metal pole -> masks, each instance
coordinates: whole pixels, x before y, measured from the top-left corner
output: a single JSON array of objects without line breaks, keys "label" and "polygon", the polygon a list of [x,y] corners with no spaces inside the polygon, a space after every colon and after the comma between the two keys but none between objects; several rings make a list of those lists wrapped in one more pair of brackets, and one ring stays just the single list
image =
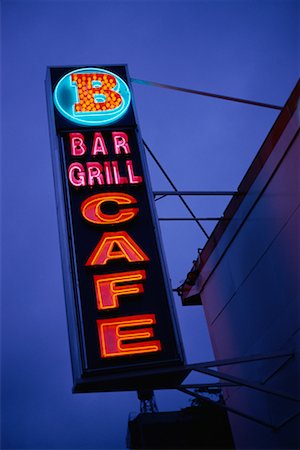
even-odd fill
[{"label": "metal pole", "polygon": [[231,196],[240,193],[237,191],[153,191],[154,196]]},{"label": "metal pole", "polygon": [[197,90],[179,87],[171,85],[156,82],[137,79],[131,78],[131,82],[139,84],[147,85],[157,87],[178,91],[204,96],[225,100],[236,102],[262,107],[279,110],[283,110],[283,106],[281,106],[260,102],[234,97],[217,94],[211,93],[204,91]]},{"label": "metal pole", "polygon": [[269,428],[276,429],[276,427],[269,423],[259,419],[255,417],[240,411],[234,408],[228,406],[224,404],[215,402],[207,398],[206,397],[184,388],[178,388],[179,391],[200,399],[205,402],[213,404],[217,407],[221,408],[245,418],[260,424],[264,426]]},{"label": "metal pole", "polygon": [[[159,218],[159,221],[201,221],[218,221],[222,219],[224,219],[224,217],[207,217],[195,218],[191,217],[193,218]],[[230,219],[226,219],[224,220],[228,220]]]},{"label": "metal pole", "polygon": [[199,372],[227,381],[235,383],[239,386],[243,386],[272,395],[283,398],[287,400],[295,402],[300,404],[300,400],[297,399],[281,392],[269,389],[258,383],[253,382],[226,374],[221,372],[204,368],[198,369]]},{"label": "metal pole", "polygon": [[187,366],[189,370],[197,370],[202,368],[215,367],[230,365],[246,363],[250,362],[266,360],[270,359],[285,358],[288,360],[294,357],[294,353],[289,352],[289,353],[282,352],[282,353],[259,354],[243,356],[241,357],[230,358],[219,360],[196,363],[190,364]]},{"label": "metal pole", "polygon": [[[170,178],[157,159],[149,147],[143,139],[143,143],[145,147],[162,172],[175,191],[178,192],[178,191],[176,187]],[[207,239],[210,237],[199,221],[197,220],[195,215],[189,206],[180,194],[179,193],[179,197],[182,202],[185,206],[200,228],[205,235]]]}]

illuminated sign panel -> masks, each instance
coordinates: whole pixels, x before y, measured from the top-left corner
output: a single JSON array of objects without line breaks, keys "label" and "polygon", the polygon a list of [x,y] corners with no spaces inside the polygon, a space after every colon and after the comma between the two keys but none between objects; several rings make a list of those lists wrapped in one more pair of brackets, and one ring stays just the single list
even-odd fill
[{"label": "illuminated sign panel", "polygon": [[107,70],[91,67],[74,70],[69,72],[59,80],[55,88],[53,98],[56,107],[62,115],[74,123],[86,126],[103,126],[107,124],[115,122],[126,113],[130,103],[131,97],[129,89],[126,83],[117,75]]},{"label": "illuminated sign panel", "polygon": [[145,158],[134,113],[126,69],[123,65],[106,68],[52,68],[48,70],[47,86],[50,121],[52,128],[52,150],[60,229],[60,233],[75,392],[170,387],[178,382],[182,375],[183,356],[175,320],[167,274],[163,261]]}]

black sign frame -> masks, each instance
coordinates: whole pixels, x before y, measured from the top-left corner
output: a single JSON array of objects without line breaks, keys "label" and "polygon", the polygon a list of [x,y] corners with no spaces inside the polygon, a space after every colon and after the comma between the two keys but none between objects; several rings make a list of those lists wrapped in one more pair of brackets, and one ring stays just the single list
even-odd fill
[{"label": "black sign frame", "polygon": [[[73,392],[91,392],[170,388],[178,386],[187,373],[184,367],[185,359],[164,256],[146,159],[135,111],[133,98],[126,114],[117,122],[104,126],[84,126],[73,123],[61,115],[53,103],[53,94],[55,87],[61,78],[68,73],[81,68],[82,67],[53,67],[47,69],[46,85],[53,168],[66,305],[68,327],[73,377]],[[84,163],[92,160],[89,153],[95,133],[101,133],[109,153],[100,160],[112,165],[112,160],[118,161],[122,172],[129,157],[135,165],[135,171],[143,176],[142,186],[126,185],[126,192],[136,198],[138,208],[142,209],[134,220],[126,225],[126,229],[130,235],[149,257],[150,263],[142,266],[148,273],[150,282],[145,286],[141,301],[137,300],[138,308],[137,313],[131,296],[121,302],[118,311],[99,313],[95,312],[95,300],[91,301],[92,293],[91,281],[94,268],[87,268],[84,264],[96,242],[105,230],[84,221],[80,215],[79,206],[85,198],[101,192],[124,192],[124,186],[86,186],[77,189],[71,186],[68,177],[68,168],[73,161]],[[129,314],[142,314],[144,306],[147,312],[156,314],[158,323],[154,327],[162,344],[162,350],[154,354],[125,356],[103,360],[96,351],[95,336],[95,324],[89,325],[100,317],[124,317]],[[112,132],[126,132],[132,155],[115,155],[112,146]],[[87,150],[85,155],[81,157],[70,156],[70,133],[80,133],[84,138]],[[108,70],[122,78],[132,92],[127,65],[105,66],[92,65],[91,67]],[[109,273],[112,267],[118,273],[130,269],[124,260],[110,261],[106,266],[101,268],[101,273]],[[150,232],[154,237],[155,243],[149,246],[145,238]],[[141,266],[137,263],[131,263],[130,268],[135,269]],[[159,279],[158,288],[154,291],[154,282]],[[84,241],[83,252],[77,242]],[[149,310],[150,302],[155,303],[153,311]],[[89,337],[87,331],[94,330]],[[151,223],[147,229],[147,220]],[[83,283],[86,274],[87,282]]]}]

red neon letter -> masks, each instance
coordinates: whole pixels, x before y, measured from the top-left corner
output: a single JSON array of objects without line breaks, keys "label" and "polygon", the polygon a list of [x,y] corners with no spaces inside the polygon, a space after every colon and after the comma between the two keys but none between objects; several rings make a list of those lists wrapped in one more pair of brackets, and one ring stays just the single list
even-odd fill
[{"label": "red neon letter", "polygon": [[[131,282],[145,280],[146,275],[144,270],[139,270],[135,271],[103,275],[94,275],[94,284],[96,292],[97,308],[101,310],[116,308],[119,306],[118,297],[122,295],[129,295],[143,293],[144,291],[142,283],[133,283]],[[125,285],[117,286],[117,283],[130,283],[130,285]]]},{"label": "red neon letter", "polygon": [[115,224],[125,222],[130,220],[138,214],[139,208],[119,208],[119,212],[112,214],[106,214],[101,211],[101,206],[106,202],[112,202],[118,205],[131,204],[135,204],[137,203],[136,199],[128,194],[122,193],[117,193],[113,192],[111,193],[105,193],[97,194],[88,198],[82,203],[81,208],[81,212],[84,218],[88,221],[97,224]]},{"label": "red neon letter", "polygon": [[[106,264],[108,260],[116,259],[125,258],[130,262],[136,262],[149,261],[148,257],[128,234],[127,232],[123,231],[117,232],[107,232],[103,233],[102,237],[86,263],[86,266],[102,265]],[[118,250],[113,249],[116,245],[120,249]]]},{"label": "red neon letter", "polygon": [[99,185],[101,185],[105,184],[104,182],[104,178],[102,174],[102,167],[100,163],[96,162],[92,163],[88,162],[86,164],[87,168],[88,180],[88,185],[92,187],[95,183],[95,179]]},{"label": "red neon letter", "polygon": [[120,175],[119,171],[118,162],[116,161],[112,161],[112,167],[114,176],[115,184],[127,184],[128,182],[128,181],[127,177],[121,176]]},{"label": "red neon letter", "polygon": [[78,163],[73,163],[69,166],[68,173],[68,177],[71,184],[77,187],[86,185],[86,178],[84,168],[82,164]]},{"label": "red neon letter", "polygon": [[112,132],[113,142],[114,142],[115,154],[121,154],[121,149],[123,149],[125,154],[127,154],[131,153],[130,148],[128,142],[128,137],[126,133],[124,132]]},{"label": "red neon letter", "polygon": [[132,162],[131,160],[127,160],[126,162],[127,172],[128,170],[129,183],[131,184],[135,184],[142,183],[143,180],[141,176],[138,176],[134,174]]},{"label": "red neon letter", "polygon": [[109,185],[113,184],[113,178],[111,168],[110,162],[107,161],[103,163],[105,176],[106,180],[106,184]]},{"label": "red neon letter", "polygon": [[[122,98],[120,94],[112,89],[118,84],[114,75],[97,73],[88,73],[80,74],[76,73],[71,75],[73,84],[75,82],[77,86],[79,102],[75,104],[75,112],[88,112],[88,113],[97,111],[112,110],[118,108],[122,102]],[[95,100],[95,96],[100,96],[100,95],[105,97],[104,101]]]},{"label": "red neon letter", "polygon": [[84,143],[84,136],[80,133],[70,133],[70,144],[71,152],[72,156],[80,156],[85,154],[86,152],[86,146]]},{"label": "red neon letter", "polygon": [[[154,314],[146,314],[112,319],[97,320],[98,333],[100,346],[101,356],[105,358],[117,356],[123,356],[135,354],[140,354],[153,352],[157,352],[161,350],[161,344],[159,340],[140,341],[133,343],[123,343],[132,340],[148,339],[154,336],[152,325],[156,323]],[[127,330],[123,330],[123,328],[142,327],[147,326],[148,328],[133,329]]]},{"label": "red neon letter", "polygon": [[92,150],[91,154],[94,155],[98,155],[96,154],[100,153],[104,155],[107,155],[108,153],[103,136],[102,136],[101,132],[97,132],[94,134],[94,138]]}]

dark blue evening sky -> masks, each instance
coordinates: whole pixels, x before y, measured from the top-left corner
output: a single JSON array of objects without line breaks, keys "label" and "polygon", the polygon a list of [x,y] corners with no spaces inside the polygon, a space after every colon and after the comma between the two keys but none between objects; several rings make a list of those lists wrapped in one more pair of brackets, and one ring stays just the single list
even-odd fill
[{"label": "dark blue evening sky", "polygon": [[[44,83],[46,67],[53,65],[98,65],[127,63],[131,77],[280,105],[285,103],[299,76],[299,2],[294,0],[186,1],[19,1],[1,0],[2,33],[2,245],[2,415],[2,449],[124,449],[128,414],[140,409],[135,392],[73,395],[61,268]],[[278,111],[134,84],[134,95],[143,137],[180,190],[235,190],[277,116]],[[191,222],[160,222],[172,286],[177,287],[183,280],[205,239],[197,225]],[[181,308],[179,297],[174,297],[188,361],[197,362],[214,359],[201,307]],[[187,200],[197,216],[220,216],[229,198],[193,198]],[[189,405],[188,397],[175,391],[156,392],[158,406],[161,411],[177,409]],[[187,217],[188,213],[177,199],[173,198],[157,201],[158,216],[163,217]],[[171,188],[151,159],[149,163],[153,190]],[[207,231],[211,232],[215,224],[204,222]]]}]

